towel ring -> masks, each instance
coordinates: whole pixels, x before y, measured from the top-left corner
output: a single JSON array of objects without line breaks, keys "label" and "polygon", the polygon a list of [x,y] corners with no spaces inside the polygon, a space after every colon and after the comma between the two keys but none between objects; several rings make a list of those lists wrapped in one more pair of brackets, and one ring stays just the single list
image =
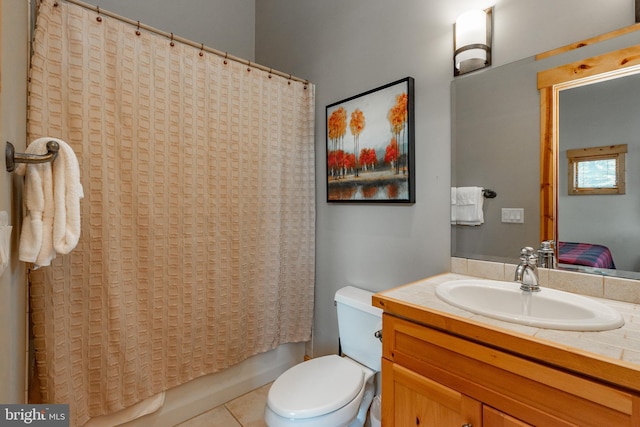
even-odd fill
[{"label": "towel ring", "polygon": [[38,163],[53,162],[57,156],[60,148],[58,143],[52,140],[47,142],[46,146],[47,148],[47,154],[42,155],[26,153],[16,153],[13,144],[7,141],[5,150],[6,166],[7,172],[14,172],[16,163]]}]

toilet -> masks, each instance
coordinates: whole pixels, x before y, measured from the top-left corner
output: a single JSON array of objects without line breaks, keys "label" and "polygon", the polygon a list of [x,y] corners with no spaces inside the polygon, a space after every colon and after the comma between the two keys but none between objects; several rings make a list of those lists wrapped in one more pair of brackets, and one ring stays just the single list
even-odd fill
[{"label": "toilet", "polygon": [[352,286],[339,289],[335,296],[341,349],[346,357],[331,355],[315,358],[292,367],[277,378],[269,390],[265,412],[265,422],[270,427],[300,426],[311,427],[363,427],[367,413],[375,393],[375,377],[381,366],[382,347],[380,339],[375,334],[382,329],[382,310],[371,306],[372,293]]}]

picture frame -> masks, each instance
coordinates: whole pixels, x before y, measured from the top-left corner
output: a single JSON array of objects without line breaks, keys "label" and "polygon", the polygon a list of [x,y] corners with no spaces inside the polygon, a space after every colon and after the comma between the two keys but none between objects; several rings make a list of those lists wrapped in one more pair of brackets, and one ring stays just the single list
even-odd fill
[{"label": "picture frame", "polygon": [[327,203],[388,203],[411,204],[415,203],[415,133],[414,78],[407,77],[326,106],[326,173]]}]

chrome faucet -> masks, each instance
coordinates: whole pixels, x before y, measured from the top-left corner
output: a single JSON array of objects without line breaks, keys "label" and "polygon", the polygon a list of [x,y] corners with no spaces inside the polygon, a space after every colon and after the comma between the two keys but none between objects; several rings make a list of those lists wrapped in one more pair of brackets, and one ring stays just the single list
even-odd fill
[{"label": "chrome faucet", "polygon": [[541,290],[539,284],[537,262],[538,257],[533,248],[529,247],[525,247],[521,249],[520,258],[520,262],[517,267],[515,273],[514,280],[521,284],[520,289],[527,292],[538,292]]},{"label": "chrome faucet", "polygon": [[540,247],[538,251],[538,267],[541,268],[555,269],[557,266],[554,247],[555,242],[552,239],[547,241],[542,241]]}]

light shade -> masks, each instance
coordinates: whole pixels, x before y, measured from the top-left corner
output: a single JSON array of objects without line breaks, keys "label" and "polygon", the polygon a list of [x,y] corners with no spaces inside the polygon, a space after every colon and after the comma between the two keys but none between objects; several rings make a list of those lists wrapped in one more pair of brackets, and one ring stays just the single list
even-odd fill
[{"label": "light shade", "polygon": [[454,75],[462,74],[480,69],[485,67],[491,65],[492,8],[485,10],[471,10],[464,13],[458,17],[454,26]]}]

